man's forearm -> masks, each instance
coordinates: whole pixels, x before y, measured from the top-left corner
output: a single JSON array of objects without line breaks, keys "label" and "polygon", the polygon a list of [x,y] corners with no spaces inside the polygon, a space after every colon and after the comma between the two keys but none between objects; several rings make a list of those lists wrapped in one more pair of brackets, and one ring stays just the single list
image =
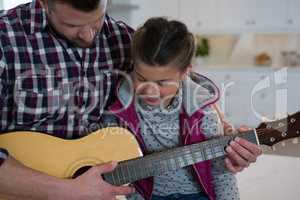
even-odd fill
[{"label": "man's forearm", "polygon": [[26,167],[14,159],[9,157],[3,164],[0,168],[0,199],[32,199],[30,200],[39,199],[64,199],[64,194],[70,194],[70,191],[68,191],[67,187],[69,180],[57,179],[59,178],[49,176],[45,174],[35,171]]}]

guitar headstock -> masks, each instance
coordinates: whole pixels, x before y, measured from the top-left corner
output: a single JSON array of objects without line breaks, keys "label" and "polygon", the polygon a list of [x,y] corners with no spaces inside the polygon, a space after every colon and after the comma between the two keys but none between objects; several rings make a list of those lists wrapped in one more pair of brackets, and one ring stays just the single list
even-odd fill
[{"label": "guitar headstock", "polygon": [[298,112],[291,115],[288,115],[288,117],[279,120],[268,122],[264,122],[259,125],[256,129],[257,134],[260,144],[265,145],[271,146],[284,140],[290,139],[293,138],[300,137],[300,112]]}]

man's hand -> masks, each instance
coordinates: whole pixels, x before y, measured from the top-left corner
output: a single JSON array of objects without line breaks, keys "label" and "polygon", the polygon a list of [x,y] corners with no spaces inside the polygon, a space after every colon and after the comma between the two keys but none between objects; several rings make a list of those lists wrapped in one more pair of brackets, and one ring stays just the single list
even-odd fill
[{"label": "man's hand", "polygon": [[101,174],[109,172],[114,170],[117,165],[116,161],[110,163],[93,167],[85,173],[75,179],[71,180],[73,182],[69,186],[69,191],[73,192],[74,196],[72,199],[77,200],[86,200],[115,200],[117,195],[127,195],[134,192],[134,188],[127,186],[114,186],[107,183],[103,180]]},{"label": "man's hand", "polygon": [[[226,149],[226,150],[228,154],[226,158],[225,159],[225,163],[228,170],[234,173],[240,172],[241,171],[247,167],[252,163],[256,162],[257,157],[262,154],[262,150],[256,145],[247,141],[247,140],[238,137],[233,141],[231,141],[229,146]],[[250,129],[244,126],[243,126],[238,129],[239,133],[240,132],[249,130]]]}]

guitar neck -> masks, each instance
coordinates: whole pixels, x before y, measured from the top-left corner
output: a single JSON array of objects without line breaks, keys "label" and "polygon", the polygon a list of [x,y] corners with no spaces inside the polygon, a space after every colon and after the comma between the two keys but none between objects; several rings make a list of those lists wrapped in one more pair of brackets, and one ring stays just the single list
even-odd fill
[{"label": "guitar neck", "polygon": [[[120,162],[116,169],[112,172],[103,175],[104,179],[108,182],[114,185],[122,185],[127,183],[131,183],[141,179],[162,174],[165,172],[183,168],[190,165],[203,161],[209,160],[226,155],[225,148],[229,143],[232,140],[237,136],[233,135],[231,136],[224,136],[219,138],[213,139],[203,142],[185,146],[175,148],[164,151],[151,154],[144,157]],[[238,135],[238,136],[247,140],[255,144],[258,144],[258,141],[255,129],[242,133]]]}]

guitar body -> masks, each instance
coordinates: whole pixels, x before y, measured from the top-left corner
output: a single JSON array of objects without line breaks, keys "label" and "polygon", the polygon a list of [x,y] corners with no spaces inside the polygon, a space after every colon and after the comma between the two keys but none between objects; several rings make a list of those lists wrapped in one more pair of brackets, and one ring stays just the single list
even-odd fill
[{"label": "guitar body", "polygon": [[139,157],[142,156],[139,146],[133,135],[126,129],[112,127],[114,128],[107,128],[94,132],[87,136],[80,139],[72,140],[66,140],[40,133],[28,132],[16,132],[0,135],[0,146],[8,150],[10,155],[28,167],[45,173],[49,175],[61,178],[71,178],[80,168],[106,163],[112,161],[121,161]]}]

